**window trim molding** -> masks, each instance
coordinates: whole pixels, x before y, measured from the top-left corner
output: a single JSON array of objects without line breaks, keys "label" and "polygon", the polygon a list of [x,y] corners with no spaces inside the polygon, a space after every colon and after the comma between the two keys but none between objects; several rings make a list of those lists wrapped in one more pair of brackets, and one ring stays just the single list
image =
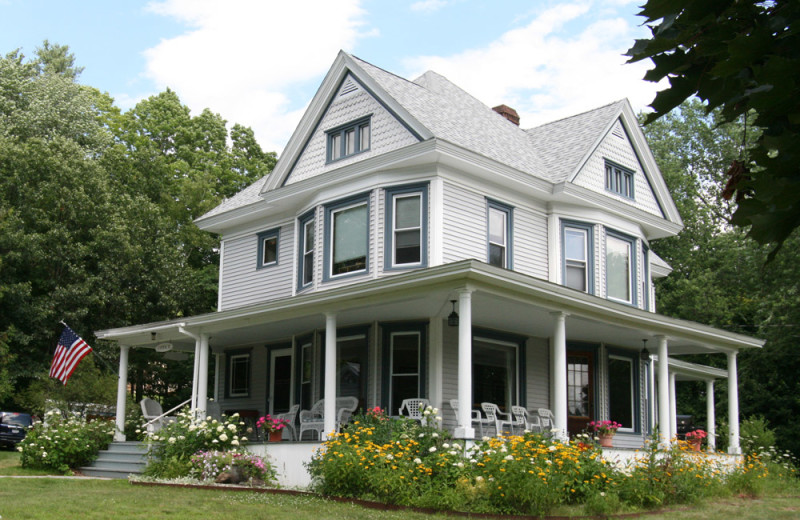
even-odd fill
[{"label": "window trim molding", "polygon": [[[280,232],[282,228],[278,227],[258,233],[257,236],[258,243],[257,244],[257,269],[261,269],[275,266],[279,264]],[[275,238],[275,260],[266,264],[264,261],[264,242],[270,238]]]},{"label": "window trim molding", "polygon": [[[323,256],[324,260],[323,275],[323,282],[327,282],[352,277],[370,274],[371,237],[371,217],[372,215],[371,192],[366,192],[355,195],[324,205],[324,239]],[[334,238],[333,229],[333,214],[338,211],[362,205],[366,205],[367,220],[366,225],[366,252],[365,265],[364,269],[352,272],[337,274],[332,274],[333,250],[333,242]]]},{"label": "window trim molding", "polygon": [[[229,399],[245,398],[250,397],[252,384],[252,371],[253,367],[252,358],[252,348],[229,350],[224,352],[226,361],[225,366],[225,397]],[[233,358],[246,357],[248,365],[247,378],[247,388],[245,393],[233,393],[231,388],[232,380],[231,373],[233,366]]]},{"label": "window trim molding", "polygon": [[380,401],[381,407],[392,415],[393,411],[388,409],[391,404],[391,381],[392,375],[391,338],[392,334],[405,332],[412,333],[419,333],[420,337],[418,397],[424,398],[428,396],[427,367],[428,345],[428,322],[410,321],[412,322],[388,323],[380,323],[381,337],[381,397]]},{"label": "window trim molding", "polygon": [[[610,346],[606,346],[606,381],[608,385],[610,378],[610,373],[608,370],[608,361],[613,358],[630,361],[632,369],[632,406],[633,417],[632,415],[633,428],[620,428],[617,432],[622,434],[637,435],[642,434],[641,395],[641,369],[638,352],[632,352]],[[610,384],[606,392],[607,404],[607,408],[609,412],[609,420],[615,420],[610,415],[611,403]]]},{"label": "window trim molding", "polygon": [[643,271],[642,275],[643,303],[643,309],[649,311],[651,310],[651,280],[649,256],[650,249],[643,239],[642,244],[642,259]]},{"label": "window trim molding", "polygon": [[492,208],[506,214],[506,228],[505,233],[506,237],[505,254],[505,269],[513,270],[513,215],[514,207],[494,199],[486,198],[486,262],[491,265],[490,259],[491,259],[490,222],[490,213]]},{"label": "window trim molding", "polygon": [[[623,197],[632,201],[636,200],[635,197],[635,170],[631,169],[611,160],[604,158],[604,182],[605,190],[616,195]],[[630,194],[627,194],[616,185],[615,179],[610,179],[608,173],[610,167],[613,175],[615,169],[620,170],[623,178],[623,182],[627,184],[629,180]]]},{"label": "window trim molding", "polygon": [[[390,187],[384,189],[385,218],[384,233],[384,270],[400,270],[427,267],[428,263],[428,196],[429,182],[414,184]],[[394,236],[394,202],[396,196],[409,195],[419,193],[421,198],[420,245],[420,262],[404,264],[395,264]]]},{"label": "window trim molding", "polygon": [[[605,266],[605,296],[608,300],[636,307],[638,306],[638,275],[637,244],[637,238],[611,229],[606,228],[606,243],[604,244],[605,252],[605,256],[604,260]],[[628,242],[631,256],[629,260],[629,287],[631,299],[630,301],[610,297],[608,293],[608,248],[607,241],[609,236],[621,240]]]},{"label": "window trim molding", "polygon": [[594,295],[596,291],[595,288],[595,244],[594,231],[595,225],[589,223],[564,219],[560,219],[561,229],[560,235],[561,235],[560,251],[561,255],[561,284],[566,287],[566,266],[566,232],[567,228],[573,228],[587,232],[587,242],[586,246],[587,258],[587,294]]},{"label": "window trim molding", "polygon": [[[314,285],[314,272],[317,259],[317,249],[316,245],[317,241],[316,224],[316,207],[297,217],[298,229],[298,241],[297,248],[298,254],[297,277],[297,284],[296,289],[298,293]],[[306,238],[305,231],[306,226],[310,221],[314,227],[314,243],[312,249],[313,260],[311,270],[311,281],[307,283],[303,283],[304,276],[305,256],[305,242]]]},{"label": "window trim molding", "polygon": [[[325,131],[326,137],[326,164],[331,164],[371,150],[372,140],[372,127],[371,118],[373,114],[371,113],[367,115],[340,125]],[[370,137],[368,148],[362,150],[360,147],[361,141],[361,129],[366,123],[369,127]],[[354,153],[346,154],[346,144],[345,133],[350,129],[354,130]],[[333,159],[333,153],[332,142],[335,136],[341,136],[341,155]]]}]

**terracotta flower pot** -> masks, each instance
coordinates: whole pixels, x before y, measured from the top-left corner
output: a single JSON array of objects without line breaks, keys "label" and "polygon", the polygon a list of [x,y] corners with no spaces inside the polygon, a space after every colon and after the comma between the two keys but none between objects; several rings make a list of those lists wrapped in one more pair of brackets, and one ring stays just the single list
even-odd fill
[{"label": "terracotta flower pot", "polygon": [[702,439],[697,438],[697,439],[691,438],[693,439],[688,439],[688,441],[693,451],[697,452],[701,452],[701,447]]},{"label": "terracotta flower pot", "polygon": [[282,438],[282,430],[277,430],[279,431],[269,432],[269,436],[268,438],[269,442],[281,442]]},{"label": "terracotta flower pot", "polygon": [[599,436],[600,442],[600,446],[603,447],[607,447],[609,448],[613,446],[613,440],[614,434],[600,434]]}]

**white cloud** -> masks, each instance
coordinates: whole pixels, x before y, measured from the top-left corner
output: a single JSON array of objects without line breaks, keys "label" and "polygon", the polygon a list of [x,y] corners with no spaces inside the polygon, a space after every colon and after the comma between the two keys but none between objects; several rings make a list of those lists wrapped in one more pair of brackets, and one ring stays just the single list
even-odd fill
[{"label": "white cloud", "polygon": [[433,12],[438,10],[444,7],[448,4],[448,0],[422,0],[414,3],[410,6],[410,10],[417,12]]},{"label": "white cloud", "polygon": [[[153,12],[176,19],[188,26],[187,31],[176,37],[162,40],[158,45],[145,51],[147,63],[146,76],[153,80],[159,89],[172,88],[195,114],[207,107],[231,122],[240,123],[253,128],[264,150],[280,152],[302,114],[302,110],[291,109],[297,102],[288,96],[309,80],[314,80],[324,74],[340,49],[352,48],[359,39],[368,35],[359,31],[365,14],[360,5],[360,0],[309,0],[302,2],[286,2],[250,0],[230,0],[224,3],[213,0],[165,0],[147,5]],[[301,99],[299,103],[307,103],[309,99]]]},{"label": "white cloud", "polygon": [[648,66],[644,63],[625,65],[626,57],[622,55],[645,30],[609,8],[607,3],[585,1],[560,4],[537,14],[527,25],[508,31],[485,47],[472,49],[450,56],[420,56],[405,60],[405,64],[417,74],[430,69],[443,75],[491,107],[503,103],[516,109],[522,119],[522,126],[526,128],[579,113],[625,97],[629,98],[635,109],[643,109],[653,98],[658,86],[641,80]]}]

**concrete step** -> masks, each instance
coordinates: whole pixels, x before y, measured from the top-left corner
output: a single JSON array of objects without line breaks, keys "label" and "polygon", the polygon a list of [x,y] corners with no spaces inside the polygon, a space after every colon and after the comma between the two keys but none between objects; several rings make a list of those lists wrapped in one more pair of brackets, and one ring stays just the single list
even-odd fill
[{"label": "concrete step", "polygon": [[147,463],[147,446],[140,442],[112,442],[106,450],[102,450],[95,461],[90,465],[79,468],[81,472],[89,476],[94,476],[125,479],[131,474],[141,474]]}]

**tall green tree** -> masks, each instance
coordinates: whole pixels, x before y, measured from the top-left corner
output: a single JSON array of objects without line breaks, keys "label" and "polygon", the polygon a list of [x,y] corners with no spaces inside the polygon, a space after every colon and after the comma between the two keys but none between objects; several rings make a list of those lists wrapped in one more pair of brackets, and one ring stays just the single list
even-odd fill
[{"label": "tall green tree", "polygon": [[667,77],[671,86],[659,92],[651,105],[655,111],[646,118],[648,123],[664,116],[688,98],[695,96],[706,102],[707,113],[717,109],[722,121],[733,122],[745,116],[752,116],[752,124],[763,130],[752,148],[738,156],[728,171],[726,197],[736,193],[738,203],[731,222],[748,230],[748,234],[760,243],[774,244],[773,254],[800,224],[800,54],[800,3],[795,0],[770,0],[761,2],[744,0],[716,0],[708,3],[686,0],[648,0],[639,13],[650,26],[652,37],[638,41],[628,52],[632,62],[650,59],[655,66],[645,75],[645,80],[657,82]]}]

